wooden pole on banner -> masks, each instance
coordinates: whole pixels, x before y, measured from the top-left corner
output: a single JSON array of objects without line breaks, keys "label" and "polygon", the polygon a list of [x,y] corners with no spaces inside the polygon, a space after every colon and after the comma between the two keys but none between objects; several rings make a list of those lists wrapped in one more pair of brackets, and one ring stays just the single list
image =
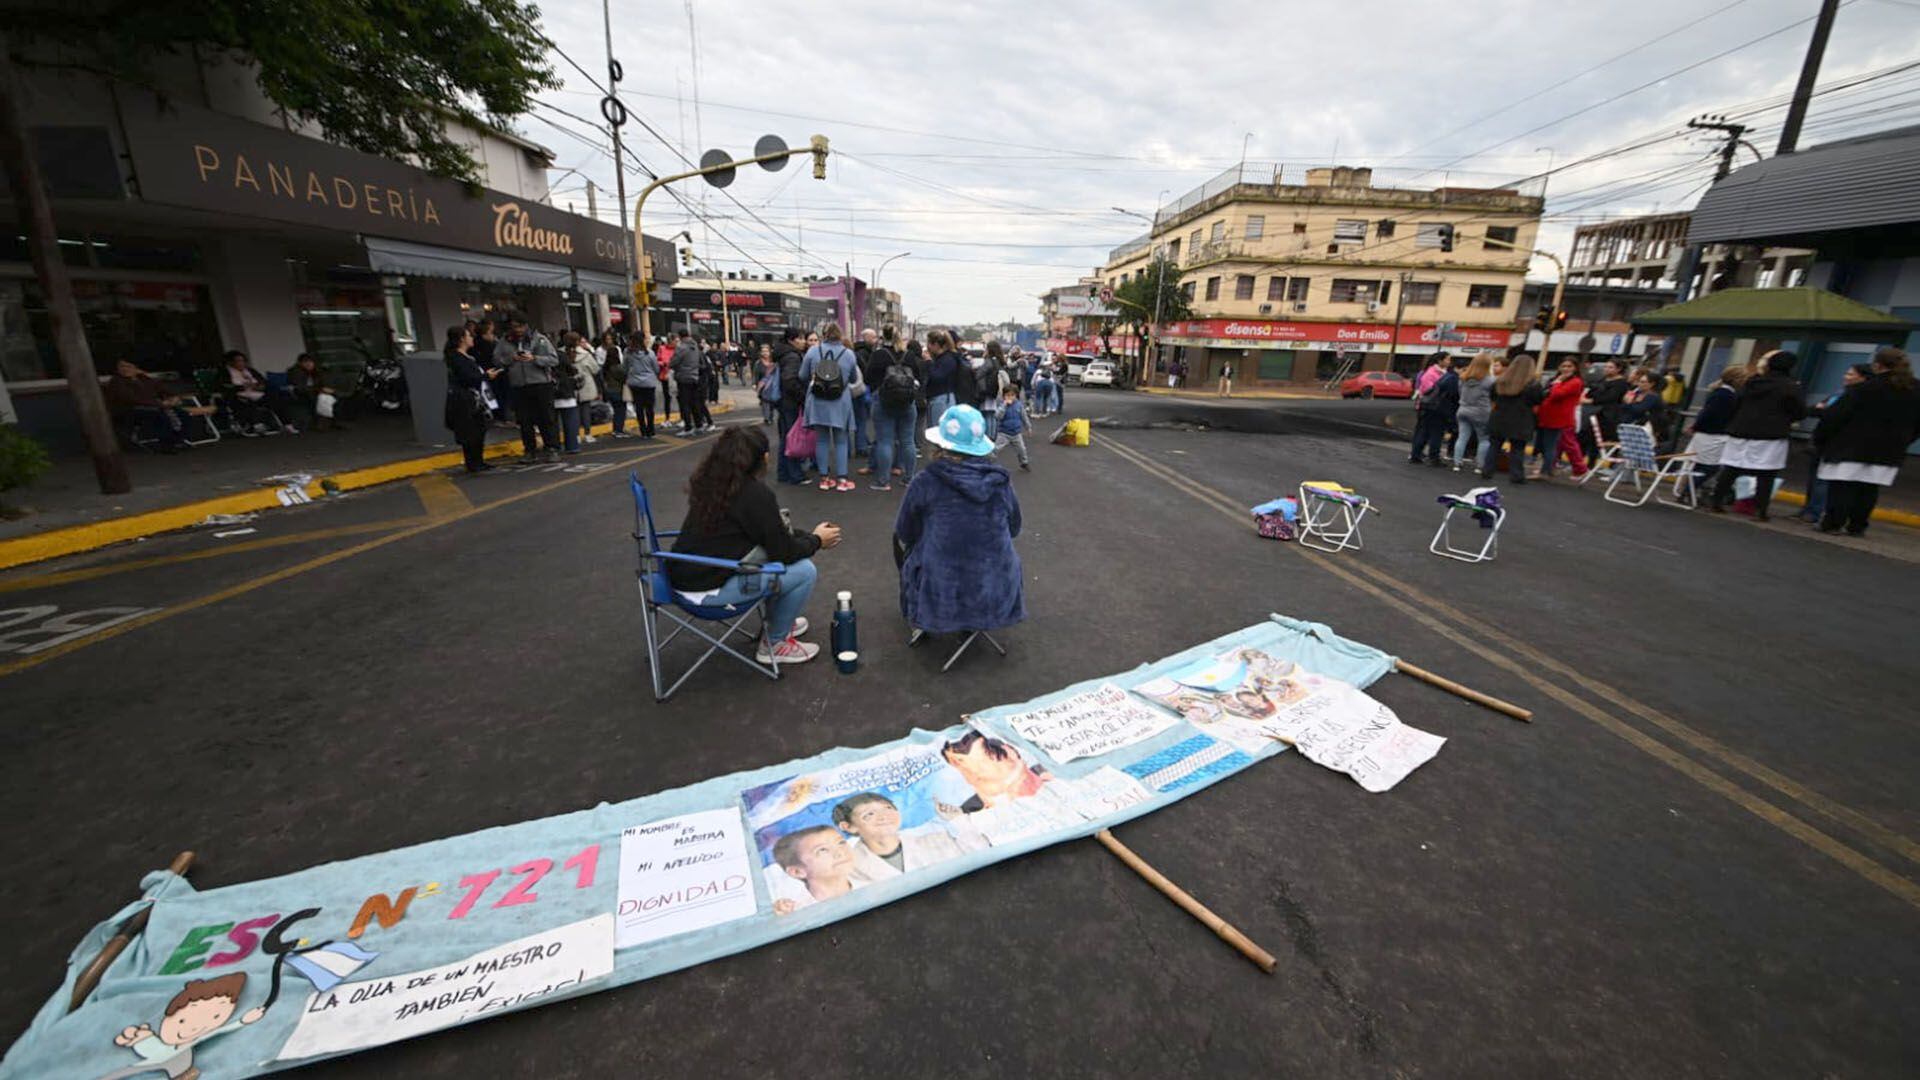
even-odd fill
[{"label": "wooden pole on banner", "polygon": [[1095,834],[1100,843],[1143,878],[1214,932],[1267,974],[1273,974],[1277,965],[1274,957],[1153,868],[1103,828]]},{"label": "wooden pole on banner", "polygon": [[[97,987],[108,968],[144,929],[150,917],[153,905],[149,903],[125,922],[97,955],[76,978],[68,1009],[69,1013],[78,1009]],[[184,851],[175,856],[168,869],[177,876],[185,876],[193,864],[195,857],[193,851]]]},{"label": "wooden pole on banner", "polygon": [[1531,711],[1475,690],[1404,661],[1396,658],[1395,665],[1397,671],[1429,683],[1467,700],[1522,721],[1531,722],[1533,715]]}]

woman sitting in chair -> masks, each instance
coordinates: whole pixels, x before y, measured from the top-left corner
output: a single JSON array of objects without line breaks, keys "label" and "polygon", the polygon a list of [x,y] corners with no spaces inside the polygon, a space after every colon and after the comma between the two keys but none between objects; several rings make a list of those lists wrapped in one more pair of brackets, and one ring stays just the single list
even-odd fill
[{"label": "woman sitting in chair", "polygon": [[756,426],[727,427],[697,466],[689,482],[689,511],[672,550],[680,554],[756,563],[779,562],[787,566],[784,575],[736,574],[727,569],[668,560],[668,580],[677,591],[704,604],[752,603],[771,589],[776,594],[767,608],[767,633],[759,647],[759,663],[799,663],[812,659],[821,647],[797,640],[809,627],[799,614],[814,588],[818,574],[810,556],[840,543],[839,526],[822,522],[809,533],[793,531],[786,523],[773,491],[764,483],[768,452],[768,436]]},{"label": "woman sitting in chair", "polygon": [[895,525],[896,548],[906,551],[901,569],[901,607],[916,640],[924,633],[988,631],[1024,620],[1022,563],[1011,541],[1021,532],[1021,512],[1008,471],[990,460],[996,446],[987,436],[984,417],[969,405],[950,406],[924,437],[939,449],[930,465],[917,472],[905,494]]}]

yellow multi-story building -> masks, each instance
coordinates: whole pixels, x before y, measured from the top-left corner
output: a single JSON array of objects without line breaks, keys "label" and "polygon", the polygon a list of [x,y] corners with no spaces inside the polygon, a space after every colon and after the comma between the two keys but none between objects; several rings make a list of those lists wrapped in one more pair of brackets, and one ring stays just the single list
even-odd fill
[{"label": "yellow multi-story building", "polygon": [[1177,361],[1185,366],[1187,386],[1208,384],[1231,362],[1237,383],[1327,380],[1343,370],[1414,369],[1436,347],[1459,353],[1504,349],[1511,340],[1544,200],[1517,190],[1449,187],[1427,190],[1374,187],[1370,168],[1308,169],[1305,183],[1249,182],[1239,167],[1161,210],[1150,233],[1113,250],[1098,277],[1117,289],[1162,255],[1178,267],[1196,319],[1163,326],[1160,371]]}]

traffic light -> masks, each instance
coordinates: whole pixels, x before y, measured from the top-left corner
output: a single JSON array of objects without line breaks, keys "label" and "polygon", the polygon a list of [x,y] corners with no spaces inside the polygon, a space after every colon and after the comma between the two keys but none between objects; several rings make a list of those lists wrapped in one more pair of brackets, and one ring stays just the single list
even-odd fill
[{"label": "traffic light", "polygon": [[826,168],[826,163],[829,152],[829,139],[825,136],[816,134],[811,137],[810,144],[810,152],[813,157],[813,175],[816,180],[825,180],[827,175]]},{"label": "traffic light", "polygon": [[1565,310],[1558,310],[1553,313],[1552,328],[1557,331],[1566,325],[1568,318],[1567,314]]},{"label": "traffic light", "polygon": [[690,273],[694,266],[694,252],[691,246],[680,248],[681,257],[683,266]]},{"label": "traffic light", "polygon": [[633,293],[634,303],[640,307],[653,307],[653,283],[649,280],[642,280],[635,283]]},{"label": "traffic light", "polygon": [[1442,224],[1439,228],[1439,251],[1444,252],[1451,252],[1454,246],[1455,230],[1453,224]]},{"label": "traffic light", "polygon": [[1552,309],[1546,306],[1542,306],[1537,311],[1532,321],[1532,329],[1546,333],[1553,320]]}]

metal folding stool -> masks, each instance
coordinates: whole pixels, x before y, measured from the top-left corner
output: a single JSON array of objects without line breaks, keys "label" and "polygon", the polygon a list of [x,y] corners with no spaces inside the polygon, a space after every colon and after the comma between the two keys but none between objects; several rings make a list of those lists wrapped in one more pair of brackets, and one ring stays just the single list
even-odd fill
[{"label": "metal folding stool", "polygon": [[[1664,505],[1693,509],[1699,504],[1694,479],[1695,455],[1690,451],[1672,454],[1658,455],[1651,425],[1623,424],[1619,426],[1621,463],[1603,494],[1607,501],[1629,506],[1642,506],[1651,498]],[[1615,492],[1622,480],[1630,477],[1638,492],[1638,498],[1616,497]],[[1657,495],[1661,483],[1672,482],[1674,499]],[[1651,482],[1642,487],[1640,478],[1644,474],[1651,477]]]},{"label": "metal folding stool", "polygon": [[[1477,563],[1492,560],[1497,553],[1497,541],[1499,532],[1507,515],[1504,507],[1493,509],[1482,506],[1468,495],[1446,494],[1439,497],[1446,503],[1447,508],[1429,547],[1431,553],[1464,562]],[[1455,545],[1450,535],[1450,522],[1455,510],[1466,510],[1477,524],[1484,519],[1490,519],[1492,523],[1488,529],[1486,538],[1479,550]]]},{"label": "metal folding stool", "polygon": [[1362,549],[1361,524],[1366,514],[1374,511],[1368,499],[1344,488],[1327,487],[1310,482],[1299,485],[1300,529],[1297,539],[1304,546],[1331,553]]},{"label": "metal folding stool", "polygon": [[[989,645],[1003,657],[1007,655],[1007,650],[990,632],[983,630],[975,630],[967,633],[965,637],[943,665],[940,672],[945,673],[955,664],[976,638],[985,638]],[[927,631],[914,629],[909,639],[909,647],[916,646],[927,637]]]}]

